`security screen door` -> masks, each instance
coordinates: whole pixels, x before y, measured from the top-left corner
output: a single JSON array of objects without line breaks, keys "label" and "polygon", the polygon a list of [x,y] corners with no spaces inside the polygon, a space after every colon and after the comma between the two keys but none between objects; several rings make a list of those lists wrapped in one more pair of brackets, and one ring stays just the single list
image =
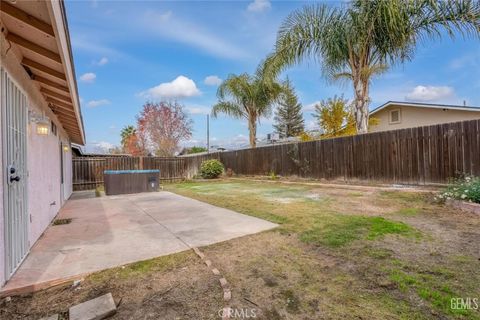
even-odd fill
[{"label": "security screen door", "polygon": [[28,239],[28,230],[29,224],[27,204],[27,182],[26,139],[28,114],[26,97],[13,82],[5,71],[0,69],[1,77],[1,118],[3,169],[3,196],[5,249],[6,279],[10,278],[25,257],[29,250]]}]

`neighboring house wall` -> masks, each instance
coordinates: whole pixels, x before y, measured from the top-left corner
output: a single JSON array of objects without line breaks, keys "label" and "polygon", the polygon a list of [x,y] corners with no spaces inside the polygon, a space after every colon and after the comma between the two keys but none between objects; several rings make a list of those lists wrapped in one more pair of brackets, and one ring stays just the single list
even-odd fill
[{"label": "neighboring house wall", "polygon": [[[379,121],[378,125],[372,126],[370,127],[369,132],[374,132],[392,130],[439,124],[467,120],[480,119],[480,111],[470,111],[456,110],[452,108],[448,109],[442,109],[422,107],[399,106],[391,105],[371,115],[373,117],[378,119]],[[390,118],[391,112],[395,110],[400,110],[400,121],[397,123],[391,123]]]},{"label": "neighboring house wall", "polygon": [[[47,136],[40,136],[36,134],[36,125],[29,123],[27,127],[27,158],[28,180],[28,212],[31,216],[31,222],[29,226],[29,240],[30,248],[35,243],[58,212],[63,202],[61,198],[60,187],[60,142],[69,145],[68,137],[58,120],[45,103],[39,90],[29,78],[22,66],[14,47],[10,47],[1,33],[0,42],[1,65],[16,84],[27,96],[28,109],[39,113],[43,112],[57,125],[57,133],[56,137],[52,132]],[[0,287],[5,283],[5,265],[4,228],[3,195],[0,200],[1,205],[0,216],[0,228],[2,236],[0,238]],[[65,182],[66,186],[64,198],[68,198],[71,193],[71,185],[72,181],[71,174],[71,147],[65,156]],[[3,179],[5,168],[2,163],[0,175]],[[3,194],[3,180],[0,189],[0,195]],[[8,54],[4,56],[8,49]]]}]

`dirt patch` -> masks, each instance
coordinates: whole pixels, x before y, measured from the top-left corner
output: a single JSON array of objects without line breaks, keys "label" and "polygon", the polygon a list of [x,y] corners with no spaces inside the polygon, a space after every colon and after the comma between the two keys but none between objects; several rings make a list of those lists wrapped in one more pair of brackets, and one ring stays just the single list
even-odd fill
[{"label": "dirt patch", "polygon": [[78,287],[66,286],[54,288],[25,296],[12,297],[11,301],[2,300],[0,306],[0,319],[38,319],[45,316],[57,313],[66,314],[70,306],[92,299],[106,293],[111,292],[118,307],[117,313],[111,319],[212,319],[217,316],[218,310],[222,308],[222,300],[223,294],[216,278],[193,252],[187,252],[137,263],[96,273],[86,278]]}]

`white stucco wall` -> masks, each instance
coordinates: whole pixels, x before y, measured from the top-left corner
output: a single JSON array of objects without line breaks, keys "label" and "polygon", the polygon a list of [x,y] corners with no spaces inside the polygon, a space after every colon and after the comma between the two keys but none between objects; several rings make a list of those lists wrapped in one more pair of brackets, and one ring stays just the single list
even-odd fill
[{"label": "white stucco wall", "polygon": [[[0,151],[0,210],[0,288],[4,284],[5,280],[4,269],[5,271],[5,249],[4,244],[5,246],[4,239],[4,223],[3,200],[3,186],[4,182],[3,179],[4,175],[3,172],[4,168],[3,161],[3,155]],[[1,116],[1,108],[0,111],[0,150],[2,143],[3,135],[2,137],[3,131],[3,126],[1,122],[2,121]],[[0,55],[0,58],[3,62],[3,59]],[[0,102],[0,108],[1,106],[1,100]]]},{"label": "white stucco wall", "polygon": [[[57,137],[51,133],[47,136],[40,136],[36,134],[35,124],[28,124],[27,143],[28,196],[28,212],[31,216],[31,222],[29,226],[29,236],[30,248],[35,243],[58,212],[64,202],[61,198],[60,185],[60,154],[65,152],[61,149],[61,141],[69,145],[68,136],[58,120],[48,107],[35,84],[28,76],[20,64],[19,55],[12,47],[5,57],[5,53],[10,46],[5,41],[3,34],[0,35],[0,47],[1,65],[13,80],[27,96],[29,110],[33,110],[38,113],[44,112],[57,126]],[[0,242],[0,287],[5,283],[5,264],[3,197],[1,201],[0,222],[1,233]],[[71,193],[71,149],[65,156],[65,190],[64,198],[68,198]],[[5,169],[3,163],[0,175],[3,179]],[[3,192],[3,182],[0,189],[1,195]]]}]

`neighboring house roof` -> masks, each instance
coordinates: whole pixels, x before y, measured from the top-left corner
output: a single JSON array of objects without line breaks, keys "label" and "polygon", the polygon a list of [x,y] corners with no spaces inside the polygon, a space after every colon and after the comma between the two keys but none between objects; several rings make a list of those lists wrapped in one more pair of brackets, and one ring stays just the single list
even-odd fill
[{"label": "neighboring house roof", "polygon": [[0,12],[2,27],[6,40],[16,47],[22,65],[43,96],[46,103],[61,123],[72,142],[82,145],[86,142],[75,74],[73,59],[65,9],[63,0],[59,1],[50,0],[48,1],[2,1]]},{"label": "neighboring house roof", "polygon": [[480,112],[480,107],[460,105],[435,104],[427,103],[409,102],[393,101],[389,101],[369,112],[369,114],[372,115],[392,105],[397,106],[418,107],[422,108],[443,109],[449,109],[463,111],[473,111]]}]

